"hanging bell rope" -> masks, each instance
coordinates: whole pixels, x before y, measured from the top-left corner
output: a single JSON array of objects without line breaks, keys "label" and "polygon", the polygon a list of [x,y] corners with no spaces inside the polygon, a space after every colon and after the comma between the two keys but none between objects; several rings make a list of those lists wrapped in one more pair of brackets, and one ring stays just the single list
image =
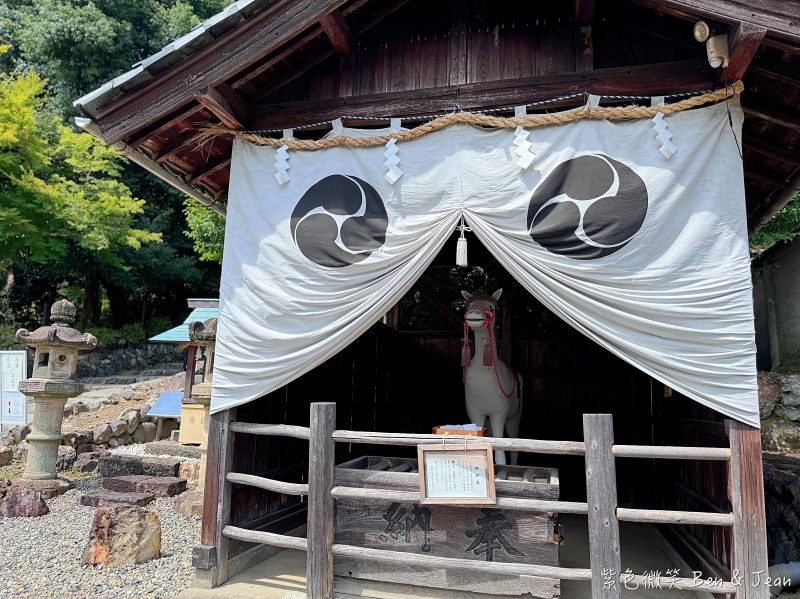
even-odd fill
[{"label": "hanging bell rope", "polygon": [[460,232],[460,236],[457,241],[456,256],[456,265],[460,267],[464,267],[468,266],[468,251],[467,240],[465,236],[465,232],[471,232],[471,228],[466,226],[463,216],[462,215],[460,223],[455,229]]}]

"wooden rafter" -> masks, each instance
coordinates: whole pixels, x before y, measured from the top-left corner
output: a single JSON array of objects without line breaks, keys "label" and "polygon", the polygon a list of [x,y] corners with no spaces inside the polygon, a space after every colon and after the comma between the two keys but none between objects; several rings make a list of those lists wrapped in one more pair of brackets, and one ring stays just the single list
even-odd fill
[{"label": "wooden rafter", "polygon": [[747,22],[740,22],[731,27],[728,33],[729,57],[729,63],[720,76],[720,80],[736,81],[744,75],[760,46],[767,32],[765,27]]},{"label": "wooden rafter", "polygon": [[147,141],[167,131],[198,112],[206,109],[202,104],[196,103],[165,118],[142,130],[127,140],[126,144],[133,148],[137,148]]},{"label": "wooden rafter", "polygon": [[136,91],[129,93],[99,109],[99,125],[107,144],[119,141],[150,125],[168,113],[191,101],[204,88],[217,86],[250,66],[259,59],[306,29],[323,15],[341,6],[346,0],[283,0],[277,2],[258,16],[251,18],[229,35],[222,36],[219,40],[173,66],[153,80],[145,83]]},{"label": "wooden rafter", "polygon": [[743,109],[745,113],[759,118],[774,124],[792,129],[796,131],[800,131],[800,118],[794,113],[771,108],[764,107],[756,105],[744,105]]},{"label": "wooden rafter", "polygon": [[795,86],[800,86],[800,69],[758,58],[752,61],[749,71],[765,77]]},{"label": "wooden rafter", "polygon": [[156,152],[152,157],[154,161],[161,163],[174,157],[197,140],[199,132],[195,130],[191,130],[173,138],[167,144]]},{"label": "wooden rafter", "polygon": [[762,184],[764,184],[777,189],[784,189],[788,184],[787,180],[772,176],[765,173],[756,171],[752,169],[747,169],[744,173],[744,178],[752,180]]},{"label": "wooden rafter", "polygon": [[659,95],[681,91],[692,91],[707,87],[714,78],[714,73],[705,59],[679,62],[595,70],[583,73],[571,73],[422,89],[315,101],[262,105],[251,108],[254,128],[287,128],[315,121],[331,120],[346,114],[356,116],[411,116],[452,110],[456,103],[466,110],[527,103],[585,91],[597,94],[618,94]]},{"label": "wooden rafter", "polygon": [[209,177],[220,170],[230,165],[231,159],[230,151],[212,159],[205,165],[194,171],[189,177],[188,184],[194,184],[208,178]]},{"label": "wooden rafter", "polygon": [[203,105],[226,125],[233,129],[245,129],[249,120],[247,106],[241,98],[226,83],[222,83],[214,87],[208,87],[201,90],[197,96],[197,101]]},{"label": "wooden rafter", "polygon": [[719,21],[730,24],[746,21],[766,29],[769,36],[794,42],[800,42],[800,0],[760,0],[756,2],[743,2],[735,0],[633,0],[633,2],[663,13],[690,20],[700,17]]},{"label": "wooden rafter", "polygon": [[353,54],[356,48],[356,40],[347,23],[339,10],[334,10],[319,19],[320,25],[330,40],[335,49],[339,54],[344,56]]},{"label": "wooden rafter", "polygon": [[788,149],[774,145],[752,136],[745,135],[743,140],[744,148],[771,158],[777,160],[790,164],[794,166],[800,167],[800,151]]}]

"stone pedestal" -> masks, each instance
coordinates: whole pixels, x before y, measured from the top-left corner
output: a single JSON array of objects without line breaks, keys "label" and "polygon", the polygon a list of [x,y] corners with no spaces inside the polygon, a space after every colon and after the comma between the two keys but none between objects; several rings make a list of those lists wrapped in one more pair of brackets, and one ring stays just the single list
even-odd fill
[{"label": "stone pedestal", "polygon": [[29,445],[25,471],[15,484],[41,493],[42,497],[49,498],[67,491],[74,486],[68,481],[57,477],[58,448],[62,440],[61,427],[65,403],[70,398],[81,394],[85,388],[83,384],[73,380],[79,351],[93,349],[98,341],[91,335],[80,333],[68,325],[74,321],[76,309],[70,302],[63,300],[54,304],[51,309],[52,326],[42,327],[31,333],[23,328],[16,332],[16,341],[36,349],[34,361],[33,378],[20,382],[18,390],[25,395],[33,397],[35,407],[32,431],[26,438]]}]

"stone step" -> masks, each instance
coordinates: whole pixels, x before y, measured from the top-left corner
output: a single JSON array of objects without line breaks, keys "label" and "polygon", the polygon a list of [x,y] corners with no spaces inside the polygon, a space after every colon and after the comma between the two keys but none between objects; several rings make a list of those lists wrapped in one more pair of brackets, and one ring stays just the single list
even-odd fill
[{"label": "stone step", "polygon": [[128,504],[140,506],[145,506],[155,499],[154,493],[138,492],[121,492],[109,490],[104,490],[84,494],[80,496],[78,504],[93,507],[108,507],[114,504]]},{"label": "stone step", "polygon": [[159,497],[170,497],[181,493],[186,490],[187,480],[182,478],[140,475],[128,475],[105,478],[102,483],[103,488],[112,491],[116,491],[120,493],[149,493]]},{"label": "stone step", "polygon": [[144,450],[145,454],[154,456],[167,455],[183,458],[200,458],[200,450],[199,446],[184,445],[171,441],[154,441],[145,444]]},{"label": "stone step", "polygon": [[109,477],[125,475],[143,475],[159,477],[178,477],[181,461],[175,458],[164,458],[145,456],[112,455],[100,458],[99,465],[99,472],[104,477]]}]

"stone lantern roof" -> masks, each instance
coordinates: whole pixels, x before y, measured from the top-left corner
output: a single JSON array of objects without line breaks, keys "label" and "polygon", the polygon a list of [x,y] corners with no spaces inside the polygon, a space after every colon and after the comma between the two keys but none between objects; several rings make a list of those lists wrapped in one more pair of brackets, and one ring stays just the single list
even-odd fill
[{"label": "stone lantern roof", "polygon": [[203,345],[215,342],[216,338],[217,322],[217,318],[210,318],[201,323],[202,322],[195,322],[189,323],[189,336],[190,340],[193,345]]},{"label": "stone lantern roof", "polygon": [[80,350],[90,350],[95,348],[97,344],[97,339],[89,333],[80,333],[69,325],[74,322],[76,314],[76,307],[67,300],[60,300],[51,306],[51,325],[40,327],[31,333],[24,329],[19,329],[16,333],[15,338],[18,342],[28,346],[35,347],[41,345],[46,345],[76,348]]}]

